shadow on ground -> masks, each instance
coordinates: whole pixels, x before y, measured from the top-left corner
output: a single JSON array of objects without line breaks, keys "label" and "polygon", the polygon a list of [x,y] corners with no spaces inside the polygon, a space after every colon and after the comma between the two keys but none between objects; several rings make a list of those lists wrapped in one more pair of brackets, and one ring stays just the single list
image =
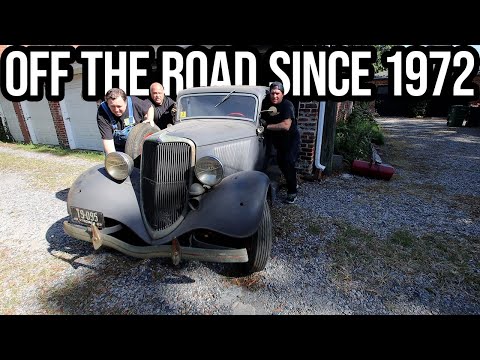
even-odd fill
[{"label": "shadow on ground", "polygon": [[66,188],[66,189],[61,190],[55,193],[56,198],[62,201],[67,201],[68,191],[69,193],[70,188]]},{"label": "shadow on ground", "polygon": [[95,252],[93,248],[92,244],[72,238],[65,233],[63,229],[63,222],[67,220],[70,217],[64,217],[53,224],[47,231],[45,235],[46,239],[49,244],[48,251],[51,255],[70,264],[75,269],[81,266],[88,266],[77,261],[77,259],[93,254]]},{"label": "shadow on ground", "polygon": [[42,297],[42,301],[50,312],[58,314],[175,314],[181,312],[170,293],[175,291],[176,286],[186,285],[196,282],[186,274],[202,265],[198,262],[183,262],[178,266],[174,266],[169,259],[139,259],[126,256],[115,250],[107,248],[94,250],[92,244],[81,240],[75,239],[65,234],[63,228],[63,222],[69,218],[65,217],[57,221],[47,230],[45,237],[49,245],[48,252],[54,257],[69,264],[71,268],[65,270],[57,276],[55,282],[47,289]]}]

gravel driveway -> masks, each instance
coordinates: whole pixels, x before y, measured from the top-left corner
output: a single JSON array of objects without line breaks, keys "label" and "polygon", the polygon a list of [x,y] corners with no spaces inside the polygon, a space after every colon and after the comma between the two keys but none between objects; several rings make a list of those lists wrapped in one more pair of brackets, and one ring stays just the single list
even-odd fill
[{"label": "gravel driveway", "polygon": [[84,160],[23,151],[0,142],[0,166],[2,182],[0,189],[0,293],[0,314],[480,314],[480,128],[447,128],[445,119],[408,119],[380,118],[379,122],[386,132],[386,144],[379,149],[383,161],[394,166],[397,171],[390,181],[374,180],[343,173],[314,182],[303,182],[295,205],[279,205],[271,211],[274,222],[274,241],[271,258],[265,271],[246,277],[232,277],[232,268],[224,265],[191,261],[173,267],[168,259],[138,260],[104,248],[94,252],[92,245],[69,237],[63,233],[62,222],[67,218],[66,199],[68,188],[77,175],[95,163]]}]

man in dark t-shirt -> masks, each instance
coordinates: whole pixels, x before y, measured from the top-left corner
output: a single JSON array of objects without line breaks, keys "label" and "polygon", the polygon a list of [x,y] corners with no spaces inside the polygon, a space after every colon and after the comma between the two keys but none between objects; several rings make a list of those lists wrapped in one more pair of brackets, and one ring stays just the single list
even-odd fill
[{"label": "man in dark t-shirt", "polygon": [[165,129],[169,123],[173,125],[176,109],[176,103],[169,97],[165,95],[163,85],[157,82],[156,82],[151,84],[150,89],[150,97],[144,101],[151,105],[153,105],[154,109],[153,119],[155,124],[161,129]]},{"label": "man in dark t-shirt", "polygon": [[298,158],[300,142],[300,135],[297,126],[294,107],[292,102],[284,98],[284,88],[282,83],[278,82],[273,82],[270,86],[270,95],[265,100],[262,106],[262,110],[269,109],[272,105],[277,109],[277,113],[265,116],[266,122],[265,131],[265,136],[275,148],[277,153],[277,163],[286,180],[287,186],[287,194],[286,203],[294,203],[297,196],[297,181],[295,164]]},{"label": "man in dark t-shirt", "polygon": [[150,106],[144,101],[134,96],[127,97],[124,91],[118,88],[112,88],[106,93],[104,102],[99,107],[97,113],[97,123],[103,143],[105,154],[119,150],[124,151],[124,144],[114,143],[114,134],[116,135],[130,126],[135,125],[144,121],[149,121],[151,126],[153,126],[153,119],[152,112],[149,113]]}]

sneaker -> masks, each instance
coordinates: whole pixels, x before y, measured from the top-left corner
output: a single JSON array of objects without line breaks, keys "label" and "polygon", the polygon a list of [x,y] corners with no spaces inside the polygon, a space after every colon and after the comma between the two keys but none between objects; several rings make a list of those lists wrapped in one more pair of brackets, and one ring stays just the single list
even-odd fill
[{"label": "sneaker", "polygon": [[296,200],[297,199],[297,195],[296,193],[294,194],[287,194],[287,196],[285,200],[285,203],[289,204],[293,204]]}]

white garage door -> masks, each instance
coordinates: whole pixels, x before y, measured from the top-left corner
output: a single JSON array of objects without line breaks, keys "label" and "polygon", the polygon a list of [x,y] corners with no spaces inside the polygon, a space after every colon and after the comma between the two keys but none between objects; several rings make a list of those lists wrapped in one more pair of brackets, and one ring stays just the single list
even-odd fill
[{"label": "white garage door", "polygon": [[51,113],[47,100],[44,97],[42,100],[37,102],[29,101],[24,101],[21,103],[25,118],[29,127],[30,133],[34,132],[34,136],[32,136],[32,142],[40,144],[59,145],[59,144]]},{"label": "white garage door", "polygon": [[74,139],[75,147],[81,149],[97,150],[102,151],[103,147],[96,120],[97,108],[96,102],[89,102],[82,99],[81,92],[81,74],[75,76],[71,82],[65,84],[65,95],[64,99],[61,103],[63,116],[65,120],[70,122],[71,133]]},{"label": "white garage door", "polygon": [[19,125],[18,119],[13,106],[13,103],[2,96],[0,96],[0,117],[2,117],[7,124],[10,132],[16,142],[23,142],[24,138]]}]

